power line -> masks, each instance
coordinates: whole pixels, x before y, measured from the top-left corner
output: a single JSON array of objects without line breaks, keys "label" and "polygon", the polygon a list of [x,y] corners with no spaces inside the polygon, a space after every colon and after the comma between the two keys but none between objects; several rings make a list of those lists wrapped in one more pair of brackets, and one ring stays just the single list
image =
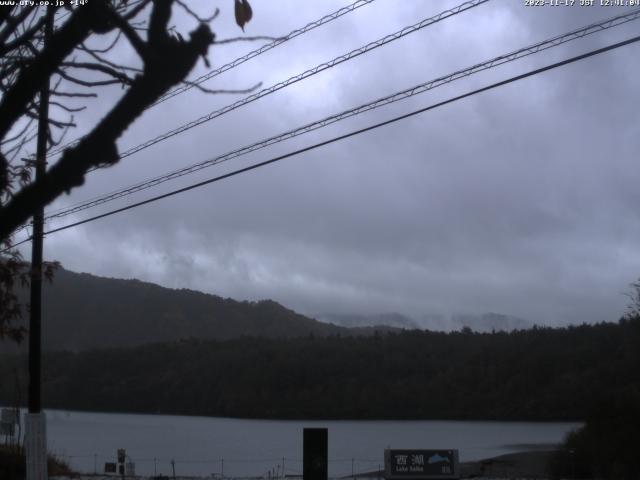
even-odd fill
[{"label": "power line", "polygon": [[324,127],[345,119],[425,92],[454,81],[497,66],[528,56],[585,36],[635,20],[640,19],[640,8],[626,14],[616,16],[531,45],[437,78],[393,94],[336,114],[235,150],[219,156],[154,178],[81,203],[48,215],[45,219],[59,218],[156,186],[160,184],[230,160],[289,139]]},{"label": "power line", "polygon": [[[172,137],[231,111],[314,75],[388,43],[402,37],[467,10],[487,2],[490,0],[473,0],[464,2],[456,7],[444,11],[434,16],[425,19],[413,25],[405,27],[397,32],[388,35],[357,49],[342,55],[283,81],[262,90],[231,104],[210,113],[195,120],[131,148],[120,154],[121,159],[134,154],[154,144]],[[98,168],[89,170],[93,171]]]},{"label": "power line", "polygon": [[[148,109],[211,79],[246,62],[247,61],[312,30],[318,27],[328,23],[371,3],[376,0],[359,0],[347,6],[335,11],[292,31],[286,35],[278,38],[240,57],[189,82],[166,93],[153,104],[146,109]],[[83,138],[81,137],[66,144],[50,152],[48,156],[55,155],[76,144]]]},{"label": "power line", "polygon": [[[324,146],[373,130],[452,103],[535,75],[628,45],[640,41],[640,36],[636,36],[629,39],[551,64],[471,91],[428,106],[361,129],[356,130],[264,161],[200,182],[120,208],[64,226],[46,231],[45,235],[55,233],[103,218],[166,198],[238,175]],[[15,245],[17,246],[30,240],[30,238]],[[1,253],[5,252],[10,249],[4,249]]]},{"label": "power line", "polygon": [[[119,155],[120,159],[130,156],[155,144],[187,131],[193,128],[255,101],[326,70],[327,70],[410,34],[488,2],[489,0],[469,0],[455,7],[423,20],[410,26],[407,26],[396,32],[383,37],[314,67],[235,102],[176,128],[126,150]],[[96,170],[97,167],[90,170]]]},{"label": "power line", "polygon": [[[277,84],[271,86],[234,103],[206,115],[136,146],[120,154],[120,159],[134,154],[159,142],[177,135],[238,108],[307,78],[364,54],[386,44],[458,14],[486,3],[491,0],[468,0],[457,6],[425,19],[413,25],[407,26],[396,32],[388,35],[326,62]],[[98,167],[89,170],[88,172],[95,171]]]},{"label": "power line", "polygon": [[374,1],[375,0],[359,0],[351,4],[308,24],[301,28],[294,30],[288,34],[258,48],[235,60],[193,80],[188,84],[182,85],[165,94],[155,102],[152,106],[159,104],[202,83],[251,59],[303,34],[340,17]]}]

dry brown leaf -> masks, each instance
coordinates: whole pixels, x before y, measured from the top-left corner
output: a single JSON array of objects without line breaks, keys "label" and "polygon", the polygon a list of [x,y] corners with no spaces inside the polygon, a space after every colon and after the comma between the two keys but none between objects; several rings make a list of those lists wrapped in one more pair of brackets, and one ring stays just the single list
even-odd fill
[{"label": "dry brown leaf", "polygon": [[244,32],[244,25],[250,21],[252,17],[253,12],[248,0],[235,0],[235,14],[236,22],[241,28]]}]

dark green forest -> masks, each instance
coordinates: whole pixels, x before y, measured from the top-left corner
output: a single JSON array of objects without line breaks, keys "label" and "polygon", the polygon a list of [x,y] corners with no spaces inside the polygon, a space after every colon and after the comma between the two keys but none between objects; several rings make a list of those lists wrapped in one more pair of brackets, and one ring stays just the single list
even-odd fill
[{"label": "dark green forest", "polygon": [[591,478],[636,480],[640,471],[640,457],[638,453],[638,436],[640,432],[640,390],[635,386],[630,385],[627,389],[610,398],[598,402],[591,411],[584,426],[569,434],[565,441],[555,453],[549,462],[548,469],[553,478]]},{"label": "dark green forest", "polygon": [[[415,331],[376,334],[368,337],[338,336],[285,339],[243,338],[223,341],[195,339],[123,349],[108,349],[75,353],[53,352],[44,356],[43,400],[45,407],[84,410],[245,417],[251,418],[484,419],[519,420],[583,420],[602,404],[640,388],[640,318],[612,323],[482,334],[467,330],[450,333]],[[21,355],[0,355],[0,403],[13,403],[26,398],[26,358]]]}]

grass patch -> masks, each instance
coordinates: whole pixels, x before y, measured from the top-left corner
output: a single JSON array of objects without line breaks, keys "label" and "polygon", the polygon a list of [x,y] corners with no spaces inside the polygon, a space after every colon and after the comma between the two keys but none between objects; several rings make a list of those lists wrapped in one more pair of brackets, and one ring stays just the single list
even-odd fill
[{"label": "grass patch", "polygon": [[[0,446],[0,478],[3,480],[24,480],[26,476],[26,464],[24,448],[20,447],[16,447]],[[71,469],[67,463],[50,454],[48,457],[48,472],[49,476],[77,476],[78,474]]]}]

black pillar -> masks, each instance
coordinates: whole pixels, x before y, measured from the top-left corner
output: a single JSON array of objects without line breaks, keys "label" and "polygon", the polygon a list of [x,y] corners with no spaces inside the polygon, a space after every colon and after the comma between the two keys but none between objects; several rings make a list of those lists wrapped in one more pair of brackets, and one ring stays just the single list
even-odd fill
[{"label": "black pillar", "polygon": [[304,428],[303,433],[303,480],[327,480],[328,476],[328,432],[327,428]]}]

